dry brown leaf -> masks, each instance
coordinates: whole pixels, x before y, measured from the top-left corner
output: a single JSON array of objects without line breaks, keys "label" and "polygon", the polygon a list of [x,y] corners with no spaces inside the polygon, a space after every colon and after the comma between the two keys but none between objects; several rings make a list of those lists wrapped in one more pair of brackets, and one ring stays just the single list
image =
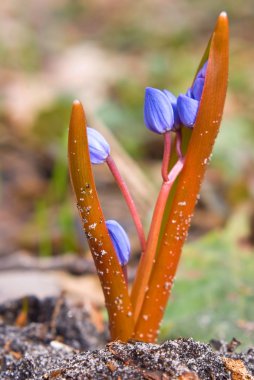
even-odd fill
[{"label": "dry brown leaf", "polygon": [[248,373],[248,371],[245,366],[243,361],[224,357],[223,359],[226,369],[230,371],[232,376],[232,380],[254,380],[254,377]]},{"label": "dry brown leaf", "polygon": [[179,375],[178,380],[197,380],[201,379],[197,376],[197,374],[193,372],[185,372],[187,373],[183,373],[180,377]]}]

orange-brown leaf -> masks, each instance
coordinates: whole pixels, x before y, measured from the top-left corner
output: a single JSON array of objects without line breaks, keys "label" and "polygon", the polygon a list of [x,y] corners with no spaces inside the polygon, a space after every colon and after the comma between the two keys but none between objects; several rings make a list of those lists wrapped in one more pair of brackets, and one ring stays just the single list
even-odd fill
[{"label": "orange-brown leaf", "polygon": [[123,342],[129,339],[133,330],[133,326],[132,309],[124,276],[108,232],[96,189],[91,164],[87,138],[86,121],[84,111],[80,102],[75,101],[73,105],[69,130],[68,150],[70,175],[74,191],[76,195],[78,208],[82,221],[85,232],[101,283],[109,316],[110,331],[112,339],[121,339]]}]

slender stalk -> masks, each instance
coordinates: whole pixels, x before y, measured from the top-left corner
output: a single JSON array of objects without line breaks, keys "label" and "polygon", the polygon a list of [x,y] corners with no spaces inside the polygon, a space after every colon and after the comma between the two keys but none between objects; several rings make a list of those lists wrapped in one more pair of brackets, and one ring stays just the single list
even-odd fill
[{"label": "slender stalk", "polygon": [[163,182],[160,192],[158,196],[153,215],[150,229],[147,242],[147,247],[145,252],[141,257],[134,282],[131,295],[131,302],[133,306],[134,320],[135,322],[137,320],[139,315],[144,298],[146,293],[150,275],[154,263],[160,230],[164,212],[169,193],[175,180],[183,168],[184,160],[180,158],[177,162],[167,177],[167,181]]},{"label": "slender stalk", "polygon": [[161,170],[162,177],[164,182],[167,182],[168,178],[168,168],[170,156],[171,146],[171,140],[170,131],[166,131],[168,132],[164,133],[164,149],[162,165]]},{"label": "slender stalk", "polygon": [[122,193],[128,207],[130,211],[133,221],[135,225],[140,242],[142,252],[144,252],[146,247],[146,241],[144,232],[142,224],[134,202],[128,188],[121,175],[112,157],[109,155],[106,160],[106,162],[116,181]]},{"label": "slender stalk", "polygon": [[179,159],[183,158],[182,149],[181,150],[182,142],[182,133],[181,129],[176,132],[176,151]]}]

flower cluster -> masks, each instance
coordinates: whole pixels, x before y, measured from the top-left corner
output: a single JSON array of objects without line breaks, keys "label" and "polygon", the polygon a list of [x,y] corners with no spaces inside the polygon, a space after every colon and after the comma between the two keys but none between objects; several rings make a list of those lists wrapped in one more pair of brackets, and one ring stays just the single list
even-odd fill
[{"label": "flower cluster", "polygon": [[144,114],[144,118],[147,128],[156,133],[162,134],[168,131],[175,131],[179,129],[181,124],[189,128],[192,128],[195,122],[204,85],[207,64],[206,62],[198,73],[192,86],[185,94],[181,94],[177,97],[168,90],[160,90],[150,87],[146,88],[145,95]]},{"label": "flower cluster", "polygon": [[[181,94],[177,97],[167,90],[159,90],[154,88],[148,87],[145,92],[144,113],[144,120],[147,128],[156,133],[163,134],[168,131],[178,131],[182,125],[190,128],[194,125],[204,85],[207,62],[198,73],[192,87],[188,89],[187,94]],[[117,173],[115,165],[112,166],[112,159],[110,156],[110,146],[103,136],[96,130],[88,127],[87,130],[89,151],[92,164],[102,164],[106,161],[116,179],[120,184],[120,188],[123,188],[123,182]],[[130,255],[130,243],[127,234],[119,223],[113,220],[107,220],[106,225],[121,266],[125,266],[128,263]],[[127,202],[132,206],[132,202],[127,193]],[[124,188],[123,192],[126,197],[126,189]],[[132,210],[134,215],[137,210]],[[139,223],[136,216],[137,225]],[[137,227],[138,231],[141,228]]]}]

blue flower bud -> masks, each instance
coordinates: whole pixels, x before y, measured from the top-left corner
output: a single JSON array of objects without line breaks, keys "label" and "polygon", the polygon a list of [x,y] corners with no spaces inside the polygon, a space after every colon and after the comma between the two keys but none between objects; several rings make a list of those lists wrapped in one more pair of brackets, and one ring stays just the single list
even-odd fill
[{"label": "blue flower bud", "polygon": [[107,228],[114,247],[118,257],[118,259],[121,265],[122,266],[127,264],[129,260],[130,256],[130,244],[129,239],[125,231],[119,223],[114,220],[107,220],[106,223]]},{"label": "blue flower bud", "polygon": [[204,79],[205,78],[208,62],[209,61],[206,61],[203,66],[199,71],[197,75],[197,79],[198,78],[200,77]]},{"label": "blue flower bud", "polygon": [[177,99],[177,107],[180,119],[183,124],[187,127],[191,127],[194,125],[196,118],[199,105],[199,101],[198,101],[187,96],[183,94],[180,94]]},{"label": "blue flower bud", "polygon": [[110,153],[110,147],[109,145],[102,135],[96,130],[88,127],[87,129],[88,143],[90,155],[90,157],[92,164],[99,164],[104,163]]},{"label": "blue flower bud", "polygon": [[192,88],[188,88],[187,93],[186,91],[186,96],[191,97],[192,97]]},{"label": "blue flower bud", "polygon": [[154,88],[148,87],[145,92],[144,113],[144,120],[147,128],[156,133],[162,134],[173,129],[174,121],[174,116],[172,106],[170,101],[163,91]]},{"label": "blue flower bud", "polygon": [[192,87],[187,90],[186,95],[187,96],[199,101],[200,101],[202,95],[204,84],[207,66],[208,62],[207,61],[199,71],[196,77]]},{"label": "blue flower bud", "polygon": [[191,92],[191,97],[196,100],[200,101],[203,90],[204,84],[204,78],[199,77],[197,78],[196,78],[192,87]]},{"label": "blue flower bud", "polygon": [[179,116],[177,108],[177,99],[175,95],[169,91],[167,90],[163,90],[163,92],[168,98],[171,104],[173,111],[174,118],[174,122],[173,129],[176,130],[179,126],[181,122]]},{"label": "blue flower bud", "polygon": [[176,104],[177,100],[176,96],[171,92],[165,89],[164,88],[163,92],[167,97],[169,100],[171,104]]}]

